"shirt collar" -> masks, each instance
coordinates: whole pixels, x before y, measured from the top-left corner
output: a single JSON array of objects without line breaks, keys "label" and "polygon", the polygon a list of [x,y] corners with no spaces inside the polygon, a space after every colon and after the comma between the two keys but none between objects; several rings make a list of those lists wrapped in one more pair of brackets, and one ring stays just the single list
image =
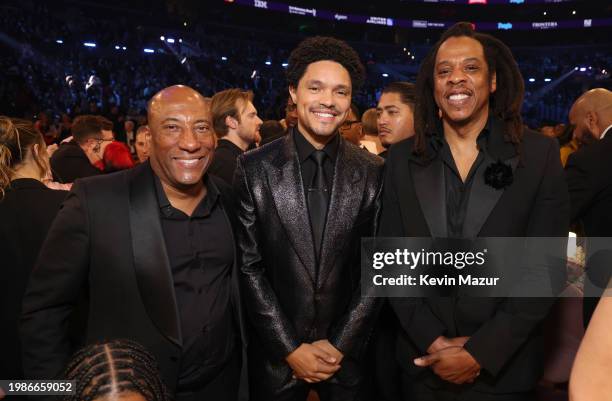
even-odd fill
[{"label": "shirt collar", "polygon": [[[297,151],[299,159],[301,163],[308,159],[310,156],[316,149],[303,135],[296,127],[293,133]],[[333,134],[333,138],[326,144],[322,150],[326,153],[330,161],[334,162],[336,158],[338,150],[339,144],[339,135],[337,132]]]},{"label": "shirt collar", "polygon": [[602,133],[600,137],[600,140],[604,138],[607,133],[612,129],[612,124],[608,126]]},{"label": "shirt collar", "polygon": [[[204,174],[203,180],[207,190],[206,196],[202,200],[195,210],[191,217],[204,217],[210,214],[220,194],[218,189],[213,180],[209,178],[208,174]],[[164,191],[160,180],[158,176],[154,175],[154,180],[158,203],[160,210],[166,217],[170,217],[175,209],[173,208]]]}]

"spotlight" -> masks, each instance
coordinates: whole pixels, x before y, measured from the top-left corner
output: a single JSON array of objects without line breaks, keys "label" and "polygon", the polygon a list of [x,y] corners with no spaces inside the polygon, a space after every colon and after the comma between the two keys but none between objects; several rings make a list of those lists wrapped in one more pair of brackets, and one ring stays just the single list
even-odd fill
[{"label": "spotlight", "polygon": [[145,48],[144,51],[146,53],[152,53],[156,52],[154,50],[149,48]]},{"label": "spotlight", "polygon": [[182,43],[183,42],[181,37],[179,40],[179,43]]},{"label": "spotlight", "polygon": [[116,50],[120,50],[120,46],[117,46],[116,44],[115,48]]},{"label": "spotlight", "polygon": [[265,64],[269,66],[272,64],[271,61],[266,61]]},{"label": "spotlight", "polygon": [[184,57],[181,61],[180,60],[181,64],[183,64],[187,61],[187,57]]},{"label": "spotlight", "polygon": [[546,10],[545,12],[544,10],[543,15],[546,16],[547,14]]},{"label": "spotlight", "polygon": [[62,41],[64,40],[59,39],[58,40],[57,38],[56,43],[61,44],[65,43]]},{"label": "spotlight", "polygon": [[578,70],[581,72],[585,72],[586,70],[586,68],[584,67],[582,67]]},{"label": "spotlight", "polygon": [[160,40],[163,41],[165,41],[165,36],[160,36]]},{"label": "spotlight", "polygon": [[544,81],[547,82],[551,82],[551,78],[544,78]]},{"label": "spotlight", "polygon": [[529,78],[528,81],[532,83],[535,82],[535,78]]},{"label": "spotlight", "polygon": [[228,60],[227,57],[223,56],[221,58],[222,61],[227,61]]},{"label": "spotlight", "polygon": [[385,78],[389,77],[389,74],[387,73],[382,73],[382,77],[386,77]]},{"label": "spotlight", "polygon": [[166,41],[168,43],[175,43],[175,39],[171,38],[167,38]]},{"label": "spotlight", "polygon": [[187,22],[186,21],[182,24],[186,27],[187,26]]},{"label": "spotlight", "polygon": [[251,79],[254,79],[255,78],[257,74],[257,70],[253,70],[252,74],[251,75]]},{"label": "spotlight", "polygon": [[122,50],[126,50],[127,49],[125,45],[124,47],[123,45]]},{"label": "spotlight", "polygon": [[414,54],[412,57],[411,55],[411,59],[414,60],[415,58]]},{"label": "spotlight", "polygon": [[576,11],[574,9],[572,12],[572,15],[576,15]]},{"label": "spotlight", "polygon": [[96,47],[96,43],[92,42],[85,42],[82,44],[86,47],[92,47],[92,48]]},{"label": "spotlight", "polygon": [[282,67],[287,68],[288,67],[288,63],[282,63]]}]

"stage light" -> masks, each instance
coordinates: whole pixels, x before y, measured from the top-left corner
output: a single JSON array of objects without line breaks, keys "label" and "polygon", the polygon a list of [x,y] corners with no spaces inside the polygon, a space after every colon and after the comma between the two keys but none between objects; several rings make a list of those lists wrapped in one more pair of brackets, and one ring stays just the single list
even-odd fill
[{"label": "stage light", "polygon": [[85,42],[82,44],[86,47],[96,47],[96,43],[92,42]]},{"label": "stage light", "polygon": [[282,67],[286,68],[287,66],[288,68],[288,63],[282,63]]},{"label": "stage light", "polygon": [[535,78],[529,78],[528,81],[532,83],[535,82]]},{"label": "stage light", "polygon": [[576,15],[576,11],[574,9],[572,12],[572,15]]},{"label": "stage light", "polygon": [[165,36],[160,36],[160,40],[163,41],[165,41]]},{"label": "stage light", "polygon": [[251,79],[254,79],[255,78],[257,74],[257,70],[253,70],[252,74],[251,75]]},{"label": "stage light", "polygon": [[56,43],[61,44],[63,44],[63,40],[59,39],[58,40],[57,38]]},{"label": "stage light", "polygon": [[185,57],[181,60],[181,64],[183,64],[187,61],[187,57]]},{"label": "stage light", "polygon": [[180,38],[179,41],[179,43],[182,43],[182,38]]},{"label": "stage light", "polygon": [[156,52],[154,50],[149,48],[145,48],[144,51],[146,53],[152,53]]},{"label": "stage light", "polygon": [[127,49],[125,45],[124,47],[123,45],[122,50],[126,50]]},{"label": "stage light", "polygon": [[385,78],[389,77],[389,74],[387,73],[382,73],[382,77],[386,77]]},{"label": "stage light", "polygon": [[574,69],[575,71],[579,70],[579,67],[575,67]]},{"label": "stage light", "polygon": [[187,22],[186,21],[182,24],[186,27],[187,26]]},{"label": "stage light", "polygon": [[407,50],[404,46],[403,51],[407,51]]},{"label": "stage light", "polygon": [[544,81],[547,82],[551,82],[551,78],[544,78]]},{"label": "stage light", "polygon": [[578,70],[581,72],[585,72],[586,70],[586,68],[584,67],[582,67]]},{"label": "stage light", "polygon": [[414,60],[415,58],[414,54],[412,57],[411,55],[411,59]]},{"label": "stage light", "polygon": [[271,61],[266,61],[265,64],[269,66],[272,64]]},{"label": "stage light", "polygon": [[175,43],[175,39],[171,38],[167,38],[166,41],[168,43]]},{"label": "stage light", "polygon": [[547,14],[546,10],[545,12],[544,10],[543,15],[546,16]]},{"label": "stage light", "polygon": [[227,57],[223,56],[221,58],[222,61],[227,61],[228,60]]},{"label": "stage light", "polygon": [[120,46],[117,46],[116,44],[115,48],[116,50],[120,50]]}]

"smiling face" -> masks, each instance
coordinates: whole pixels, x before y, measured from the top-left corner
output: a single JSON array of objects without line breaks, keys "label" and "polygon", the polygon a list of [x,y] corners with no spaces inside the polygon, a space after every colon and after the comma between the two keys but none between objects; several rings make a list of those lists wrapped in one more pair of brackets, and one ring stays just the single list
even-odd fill
[{"label": "smiling face", "polygon": [[211,128],[211,118],[209,106],[201,95],[192,89],[182,86],[175,86],[165,89],[156,95],[151,102],[149,110],[150,152],[151,167],[163,183],[179,191],[188,190],[202,183],[202,177],[210,165],[215,145],[215,137]]},{"label": "smiling face", "polygon": [[452,125],[464,125],[487,120],[490,94],[496,91],[496,75],[489,73],[482,45],[477,40],[465,36],[448,38],[439,48],[436,57],[434,71],[434,98],[441,112],[443,121]]},{"label": "smiling face", "polygon": [[298,130],[311,142],[325,143],[335,134],[338,128],[346,118],[350,109],[352,88],[350,74],[340,63],[324,60],[309,64],[298,83],[297,87],[290,87],[289,91],[293,101],[296,105],[298,117]]}]

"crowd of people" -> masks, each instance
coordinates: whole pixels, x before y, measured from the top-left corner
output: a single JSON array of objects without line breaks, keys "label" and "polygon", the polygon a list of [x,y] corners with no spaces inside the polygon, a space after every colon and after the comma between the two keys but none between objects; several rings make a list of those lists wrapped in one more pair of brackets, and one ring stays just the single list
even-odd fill
[{"label": "crowd of people", "polygon": [[[612,219],[612,92],[605,88],[586,88],[580,78],[546,92],[530,90],[524,74],[563,75],[581,56],[563,61],[555,54],[538,69],[528,58],[517,61],[508,47],[495,37],[474,31],[469,23],[454,24],[421,58],[417,72],[403,81],[382,77],[377,66],[385,59],[330,36],[309,37],[292,48],[204,33],[196,39],[185,37],[181,51],[147,55],[82,47],[81,40],[93,28],[102,33],[96,41],[138,48],[146,45],[147,35],[127,25],[119,37],[103,18],[65,26],[49,17],[37,25],[36,17],[8,7],[0,18],[12,35],[1,38],[8,55],[0,61],[0,118],[0,251],[4,258],[0,310],[6,335],[1,345],[0,379],[74,380],[75,390],[65,400],[245,400],[518,401],[564,399],[604,401],[612,390],[606,376],[612,357],[603,340],[610,325],[608,293],[610,246],[587,262],[582,312],[568,317],[574,342],[568,362],[551,373],[544,366],[564,350],[546,348],[568,332],[550,317],[565,308],[555,301],[567,283],[546,298],[472,298],[460,289],[442,289],[443,296],[380,298],[361,271],[361,240],[366,237],[405,238],[553,237],[566,242],[570,230],[585,238],[611,238]],[[388,64],[401,63],[405,52],[388,48]],[[557,109],[550,111],[545,100],[523,107],[535,98],[549,99]],[[605,58],[592,68],[606,68]],[[536,120],[539,132],[528,127]]]}]

